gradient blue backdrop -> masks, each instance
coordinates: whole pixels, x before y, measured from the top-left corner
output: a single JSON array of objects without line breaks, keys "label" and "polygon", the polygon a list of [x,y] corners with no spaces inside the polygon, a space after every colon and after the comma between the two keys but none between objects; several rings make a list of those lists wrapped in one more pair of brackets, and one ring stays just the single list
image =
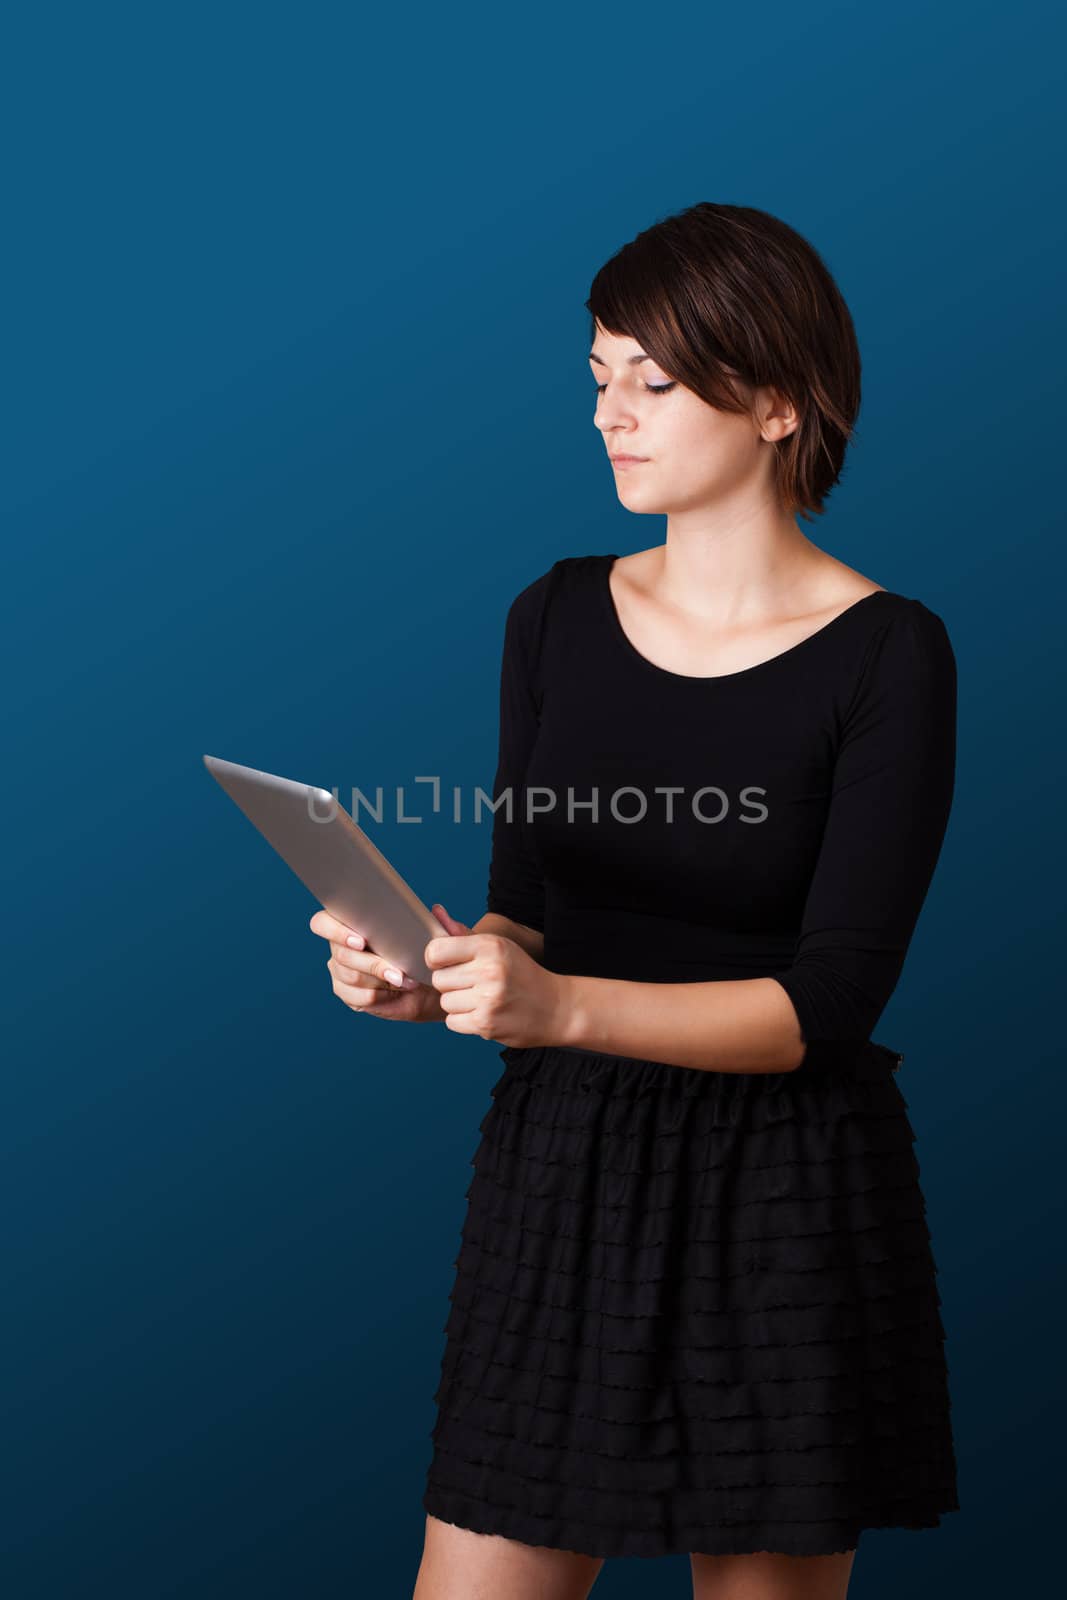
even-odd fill
[{"label": "gradient blue backdrop", "polygon": [[[859,440],[824,520],[805,529],[830,552],[943,615],[956,648],[961,685],[958,793],[941,862],[902,981],[875,1035],[907,1056],[900,1080],[916,1130],[946,1322],[963,1509],[936,1531],[865,1534],[853,1584],[857,1596],[1008,1593],[1058,1520],[1060,1348],[1045,1265],[1057,1256],[1062,1075],[1058,655],[1064,593],[1059,408],[1063,367],[1062,36],[1053,7],[898,4],[875,11],[812,0],[807,5],[406,9],[393,19],[349,6],[119,5],[29,8],[7,36],[5,753],[7,757],[3,1516],[0,1587],[7,1599],[410,1596],[421,1546],[423,1477],[470,1158],[500,1063],[495,1043],[353,1015],[332,996],[312,900],[204,772],[203,751],[330,786],[385,790],[387,822],[366,824],[423,896],[470,923],[483,914],[490,826],[431,812],[426,775],[470,795],[494,777],[499,650],[509,600],[559,556],[656,544],[665,525],[621,509],[593,422],[584,297],[599,264],[644,225],[701,198],[756,205],[783,216],[822,251],[853,310],[865,365]],[[688,1561],[608,1563],[597,1596],[688,1595]],[[421,824],[395,821],[396,786]]]}]

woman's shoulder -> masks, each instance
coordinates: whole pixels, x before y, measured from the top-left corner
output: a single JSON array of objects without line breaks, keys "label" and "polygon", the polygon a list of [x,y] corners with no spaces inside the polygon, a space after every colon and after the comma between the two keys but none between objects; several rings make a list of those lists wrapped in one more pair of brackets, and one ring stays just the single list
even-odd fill
[{"label": "woman's shoulder", "polygon": [[522,651],[530,662],[538,661],[542,653],[551,618],[558,617],[561,605],[566,612],[566,601],[581,590],[580,577],[596,557],[569,556],[559,558],[520,589],[508,605],[505,622],[505,643]]},{"label": "woman's shoulder", "polygon": [[858,663],[854,683],[854,705],[873,698],[885,703],[904,704],[910,700],[915,717],[931,716],[937,703],[946,704],[956,693],[957,664],[948,628],[940,613],[918,598],[880,587],[860,606],[857,615],[866,614],[867,626],[861,637]]},{"label": "woman's shoulder", "polygon": [[952,653],[947,626],[939,612],[919,598],[893,589],[830,557],[815,605],[825,604],[827,615],[855,610],[855,621],[867,625],[867,662],[883,657],[890,661],[894,657],[941,658]]},{"label": "woman's shoulder", "polygon": [[893,637],[948,643],[948,630],[944,618],[939,612],[919,598],[882,586],[876,586],[857,596],[858,600],[869,600],[870,604],[865,608],[871,613],[875,634],[884,633]]},{"label": "woman's shoulder", "polygon": [[554,594],[575,588],[575,581],[581,579],[593,568],[615,558],[600,554],[561,556],[549,567],[527,583],[515,596],[509,608],[527,622],[541,618]]}]

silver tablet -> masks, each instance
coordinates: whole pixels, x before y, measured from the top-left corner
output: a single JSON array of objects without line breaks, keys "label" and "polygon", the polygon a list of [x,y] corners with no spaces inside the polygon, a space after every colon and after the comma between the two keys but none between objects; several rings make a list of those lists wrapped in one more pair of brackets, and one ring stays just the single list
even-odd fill
[{"label": "silver tablet", "polygon": [[434,937],[448,932],[329,791],[205,754],[202,759],[209,772],[328,912],[364,935],[370,948],[409,976],[429,985],[433,977],[422,956],[426,945]]}]

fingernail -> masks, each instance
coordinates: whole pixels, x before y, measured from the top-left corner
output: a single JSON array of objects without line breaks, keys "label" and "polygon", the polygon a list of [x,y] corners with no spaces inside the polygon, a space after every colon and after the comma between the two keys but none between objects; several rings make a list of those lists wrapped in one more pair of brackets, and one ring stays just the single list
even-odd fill
[{"label": "fingernail", "polygon": [[388,967],[384,969],[384,976],[389,982],[397,986],[402,986],[403,982],[403,974],[396,968]]},{"label": "fingernail", "polygon": [[403,980],[402,987],[405,989],[414,989],[419,987],[419,981],[409,976],[405,976]]},{"label": "fingernail", "polygon": [[355,934],[351,934],[347,936],[346,942],[348,946],[359,949],[364,948],[365,942],[362,936]]}]

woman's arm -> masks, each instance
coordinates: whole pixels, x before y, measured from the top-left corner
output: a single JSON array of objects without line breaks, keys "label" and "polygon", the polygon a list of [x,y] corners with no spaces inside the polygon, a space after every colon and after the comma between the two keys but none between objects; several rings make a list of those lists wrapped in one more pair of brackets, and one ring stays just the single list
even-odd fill
[{"label": "woman's arm", "polygon": [[471,929],[472,933],[488,933],[497,934],[510,939],[517,944],[536,961],[541,962],[544,950],[544,936],[542,932],[519,923],[497,913],[486,913]]},{"label": "woman's arm", "polygon": [[538,963],[543,957],[545,890],[540,868],[528,840],[524,819],[524,775],[539,728],[541,690],[539,680],[540,642],[554,568],[523,589],[510,605],[505,624],[499,683],[499,724],[498,757],[492,795],[495,806],[487,891],[487,912],[471,930],[478,933],[496,933],[511,939]]},{"label": "woman's arm", "polygon": [[873,640],[852,702],[844,716],[826,824],[792,965],[779,975],[743,980],[662,985],[566,975],[559,1037],[549,1042],[717,1071],[788,1071],[800,1065],[810,1041],[862,1042],[868,1039],[894,989],[940,853],[953,797],[956,741],[956,662],[943,621],[918,601],[911,601]]},{"label": "woman's arm", "polygon": [[565,987],[564,1021],[557,1044],[707,1070],[750,1073],[790,1071],[801,1063],[805,1050],[795,1011],[783,988],[772,978],[674,984],[652,983],[562,975],[559,980]]}]

